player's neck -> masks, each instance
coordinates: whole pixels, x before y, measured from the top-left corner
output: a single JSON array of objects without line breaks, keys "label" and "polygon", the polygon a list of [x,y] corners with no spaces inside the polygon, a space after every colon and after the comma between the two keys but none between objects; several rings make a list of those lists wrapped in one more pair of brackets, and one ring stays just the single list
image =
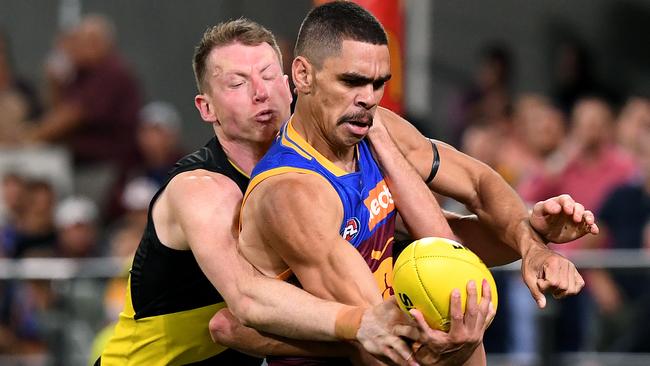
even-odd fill
[{"label": "player's neck", "polygon": [[261,159],[267,151],[270,146],[271,142],[264,144],[229,139],[218,135],[219,142],[221,145],[229,160],[240,170],[248,176],[250,176],[254,167]]},{"label": "player's neck", "polygon": [[347,172],[354,172],[356,169],[355,146],[342,146],[332,143],[318,126],[322,125],[314,121],[319,117],[306,110],[302,110],[297,104],[295,112],[291,120],[292,126],[301,137],[311,146],[327,159],[340,168]]}]

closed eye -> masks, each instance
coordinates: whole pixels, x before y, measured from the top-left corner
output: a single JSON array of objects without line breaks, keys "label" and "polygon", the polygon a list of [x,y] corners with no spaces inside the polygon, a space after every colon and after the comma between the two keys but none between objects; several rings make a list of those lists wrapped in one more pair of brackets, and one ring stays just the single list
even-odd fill
[{"label": "closed eye", "polygon": [[347,86],[352,87],[359,87],[367,85],[372,84],[374,90],[377,90],[383,87],[387,81],[391,78],[391,74],[374,79],[361,75],[353,73],[345,73],[341,75],[337,78]]}]

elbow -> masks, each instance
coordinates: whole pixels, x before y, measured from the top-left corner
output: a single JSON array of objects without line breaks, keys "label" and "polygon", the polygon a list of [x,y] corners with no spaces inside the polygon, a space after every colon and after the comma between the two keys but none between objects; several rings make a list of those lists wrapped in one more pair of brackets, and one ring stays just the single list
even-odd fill
[{"label": "elbow", "polygon": [[229,303],[229,307],[232,314],[241,324],[248,327],[257,328],[263,325],[262,322],[263,316],[260,316],[261,311],[259,306],[254,299],[249,296],[242,294],[238,300],[231,305]]},{"label": "elbow", "polygon": [[486,200],[485,192],[491,191],[498,187],[504,188],[511,190],[509,185],[500,174],[485,164],[481,163],[479,168],[475,171],[472,179],[474,187],[474,189],[467,199],[465,203],[468,209],[472,212],[478,214],[485,211]]},{"label": "elbow", "polygon": [[236,325],[235,324],[236,320],[227,308],[218,311],[209,321],[209,330],[210,336],[213,342],[221,345],[229,347],[232,340],[235,334]]}]

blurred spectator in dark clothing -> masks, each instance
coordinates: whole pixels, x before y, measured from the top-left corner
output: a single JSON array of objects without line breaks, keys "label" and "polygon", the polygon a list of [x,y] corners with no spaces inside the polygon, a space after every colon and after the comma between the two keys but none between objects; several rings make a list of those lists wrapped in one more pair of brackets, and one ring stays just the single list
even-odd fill
[{"label": "blurred spectator in dark clothing", "polygon": [[[0,230],[7,225],[14,225],[20,216],[22,207],[22,200],[26,188],[25,184],[25,180],[19,172],[10,169],[2,176],[1,181],[0,191],[2,195],[0,198],[0,202],[2,205],[2,211],[0,217]],[[0,238],[0,254],[5,253],[5,241],[1,235]]]},{"label": "blurred spectator in dark clothing", "polygon": [[58,80],[58,96],[53,99],[54,103],[39,121],[37,126],[26,135],[28,140],[39,142],[60,142],[69,147],[72,153],[75,166],[75,190],[80,194],[86,195],[101,205],[106,198],[107,192],[119,171],[131,164],[136,156],[135,132],[141,103],[139,87],[130,69],[118,53],[115,43],[115,31],[113,25],[107,18],[97,15],[88,15],[75,27],[66,33],[60,50],[70,63],[69,71],[74,73]]},{"label": "blurred spectator in dark clothing", "polygon": [[134,168],[129,176],[133,178],[137,176],[144,176],[161,185],[165,180],[168,172],[173,166],[184,154],[180,146],[181,119],[176,107],[166,102],[157,101],[147,104],[141,111],[137,134],[138,149],[141,158],[138,164]]},{"label": "blurred spectator in dark clothing", "polygon": [[133,256],[142,236],[146,224],[148,208],[151,200],[161,185],[147,177],[138,177],[127,183],[122,196],[120,200],[125,212],[119,217],[111,231],[109,241],[109,256],[114,256],[126,258],[130,264]]},{"label": "blurred spectator in dark clothing", "polygon": [[566,115],[570,114],[579,99],[589,96],[597,96],[605,100],[609,103],[617,103],[619,102],[617,93],[612,88],[607,86],[600,81],[595,74],[593,61],[586,46],[578,41],[572,40],[568,40],[559,44],[555,51],[554,60],[555,66],[553,78],[555,80],[551,94],[555,103]]},{"label": "blurred spectator in dark clothing", "polygon": [[107,212],[107,221],[111,222],[130,210],[124,203],[126,184],[134,179],[145,178],[159,187],[165,181],[168,172],[180,158],[185,155],[180,145],[182,121],[177,109],[170,103],[159,101],[155,101],[148,104],[140,111],[137,132],[137,143],[139,158],[136,164],[132,165],[124,175],[123,180],[117,182],[112,190],[110,203]]},{"label": "blurred spectator in dark clothing", "polygon": [[15,75],[12,65],[8,41],[8,39],[0,30],[0,145],[5,146],[10,146],[17,143],[28,127],[28,121],[38,117],[41,111],[41,107],[36,93],[29,83],[25,80]]},{"label": "blurred spectator in dark clothing", "polygon": [[[603,334],[600,344],[603,351],[620,352],[650,352],[649,336],[647,327],[639,326],[650,320],[650,295],[642,284],[646,284],[650,279],[647,271],[615,271],[599,270],[596,276],[591,276],[592,290],[597,301],[604,325]],[[606,197],[602,206],[598,212],[598,221],[602,235],[589,239],[594,247],[622,249],[646,249],[644,235],[650,221],[650,119],[637,126],[637,156],[640,168],[640,178],[617,187]]]},{"label": "blurred spectator in dark clothing", "polygon": [[479,62],[474,81],[453,105],[450,118],[453,124],[452,138],[451,143],[458,147],[463,133],[469,126],[479,123],[490,124],[501,119],[507,114],[511,104],[510,85],[512,71],[510,51],[502,45],[492,44],[481,50],[479,58]]},{"label": "blurred spectator in dark clothing", "polygon": [[[613,188],[629,180],[638,172],[633,157],[624,152],[614,144],[614,116],[610,107],[604,100],[596,98],[585,98],[578,101],[573,110],[570,132],[564,144],[541,170],[535,173],[519,187],[520,194],[527,202],[535,202],[556,195],[564,193],[570,194],[575,200],[581,202],[588,209],[598,208]],[[583,350],[587,342],[588,328],[592,314],[593,299],[590,293],[594,287],[590,278],[590,272],[584,272],[588,291],[584,291],[574,297],[558,302],[559,309],[555,337],[557,350],[564,352]],[[558,250],[567,253],[574,249],[584,249],[587,243],[585,238],[554,247]]]},{"label": "blurred spectator in dark clothing", "polygon": [[5,256],[12,258],[22,258],[26,256],[37,256],[42,252],[51,253],[56,240],[53,217],[53,212],[56,200],[56,196],[52,186],[49,182],[43,179],[25,177],[23,178],[10,176],[5,182],[4,187],[15,186],[9,190],[9,195],[5,194],[5,198],[9,197],[10,204],[15,214],[1,229],[3,249]]}]

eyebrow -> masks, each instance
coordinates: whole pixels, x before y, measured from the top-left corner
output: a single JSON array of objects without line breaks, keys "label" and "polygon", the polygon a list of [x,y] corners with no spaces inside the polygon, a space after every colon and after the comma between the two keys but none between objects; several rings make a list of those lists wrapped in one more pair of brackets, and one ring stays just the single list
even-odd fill
[{"label": "eyebrow", "polygon": [[[225,72],[221,69],[222,74],[225,76],[229,76],[233,75],[242,77],[246,77],[245,78],[250,76],[250,72],[247,70],[232,70]],[[264,72],[273,66],[273,63],[269,63],[261,68],[259,72],[262,73]]]},{"label": "eyebrow", "polygon": [[368,85],[366,84],[380,85],[385,83],[391,79],[392,75],[388,74],[380,77],[376,79],[371,78],[361,74],[353,72],[349,72],[338,75],[338,80],[354,85]]}]

